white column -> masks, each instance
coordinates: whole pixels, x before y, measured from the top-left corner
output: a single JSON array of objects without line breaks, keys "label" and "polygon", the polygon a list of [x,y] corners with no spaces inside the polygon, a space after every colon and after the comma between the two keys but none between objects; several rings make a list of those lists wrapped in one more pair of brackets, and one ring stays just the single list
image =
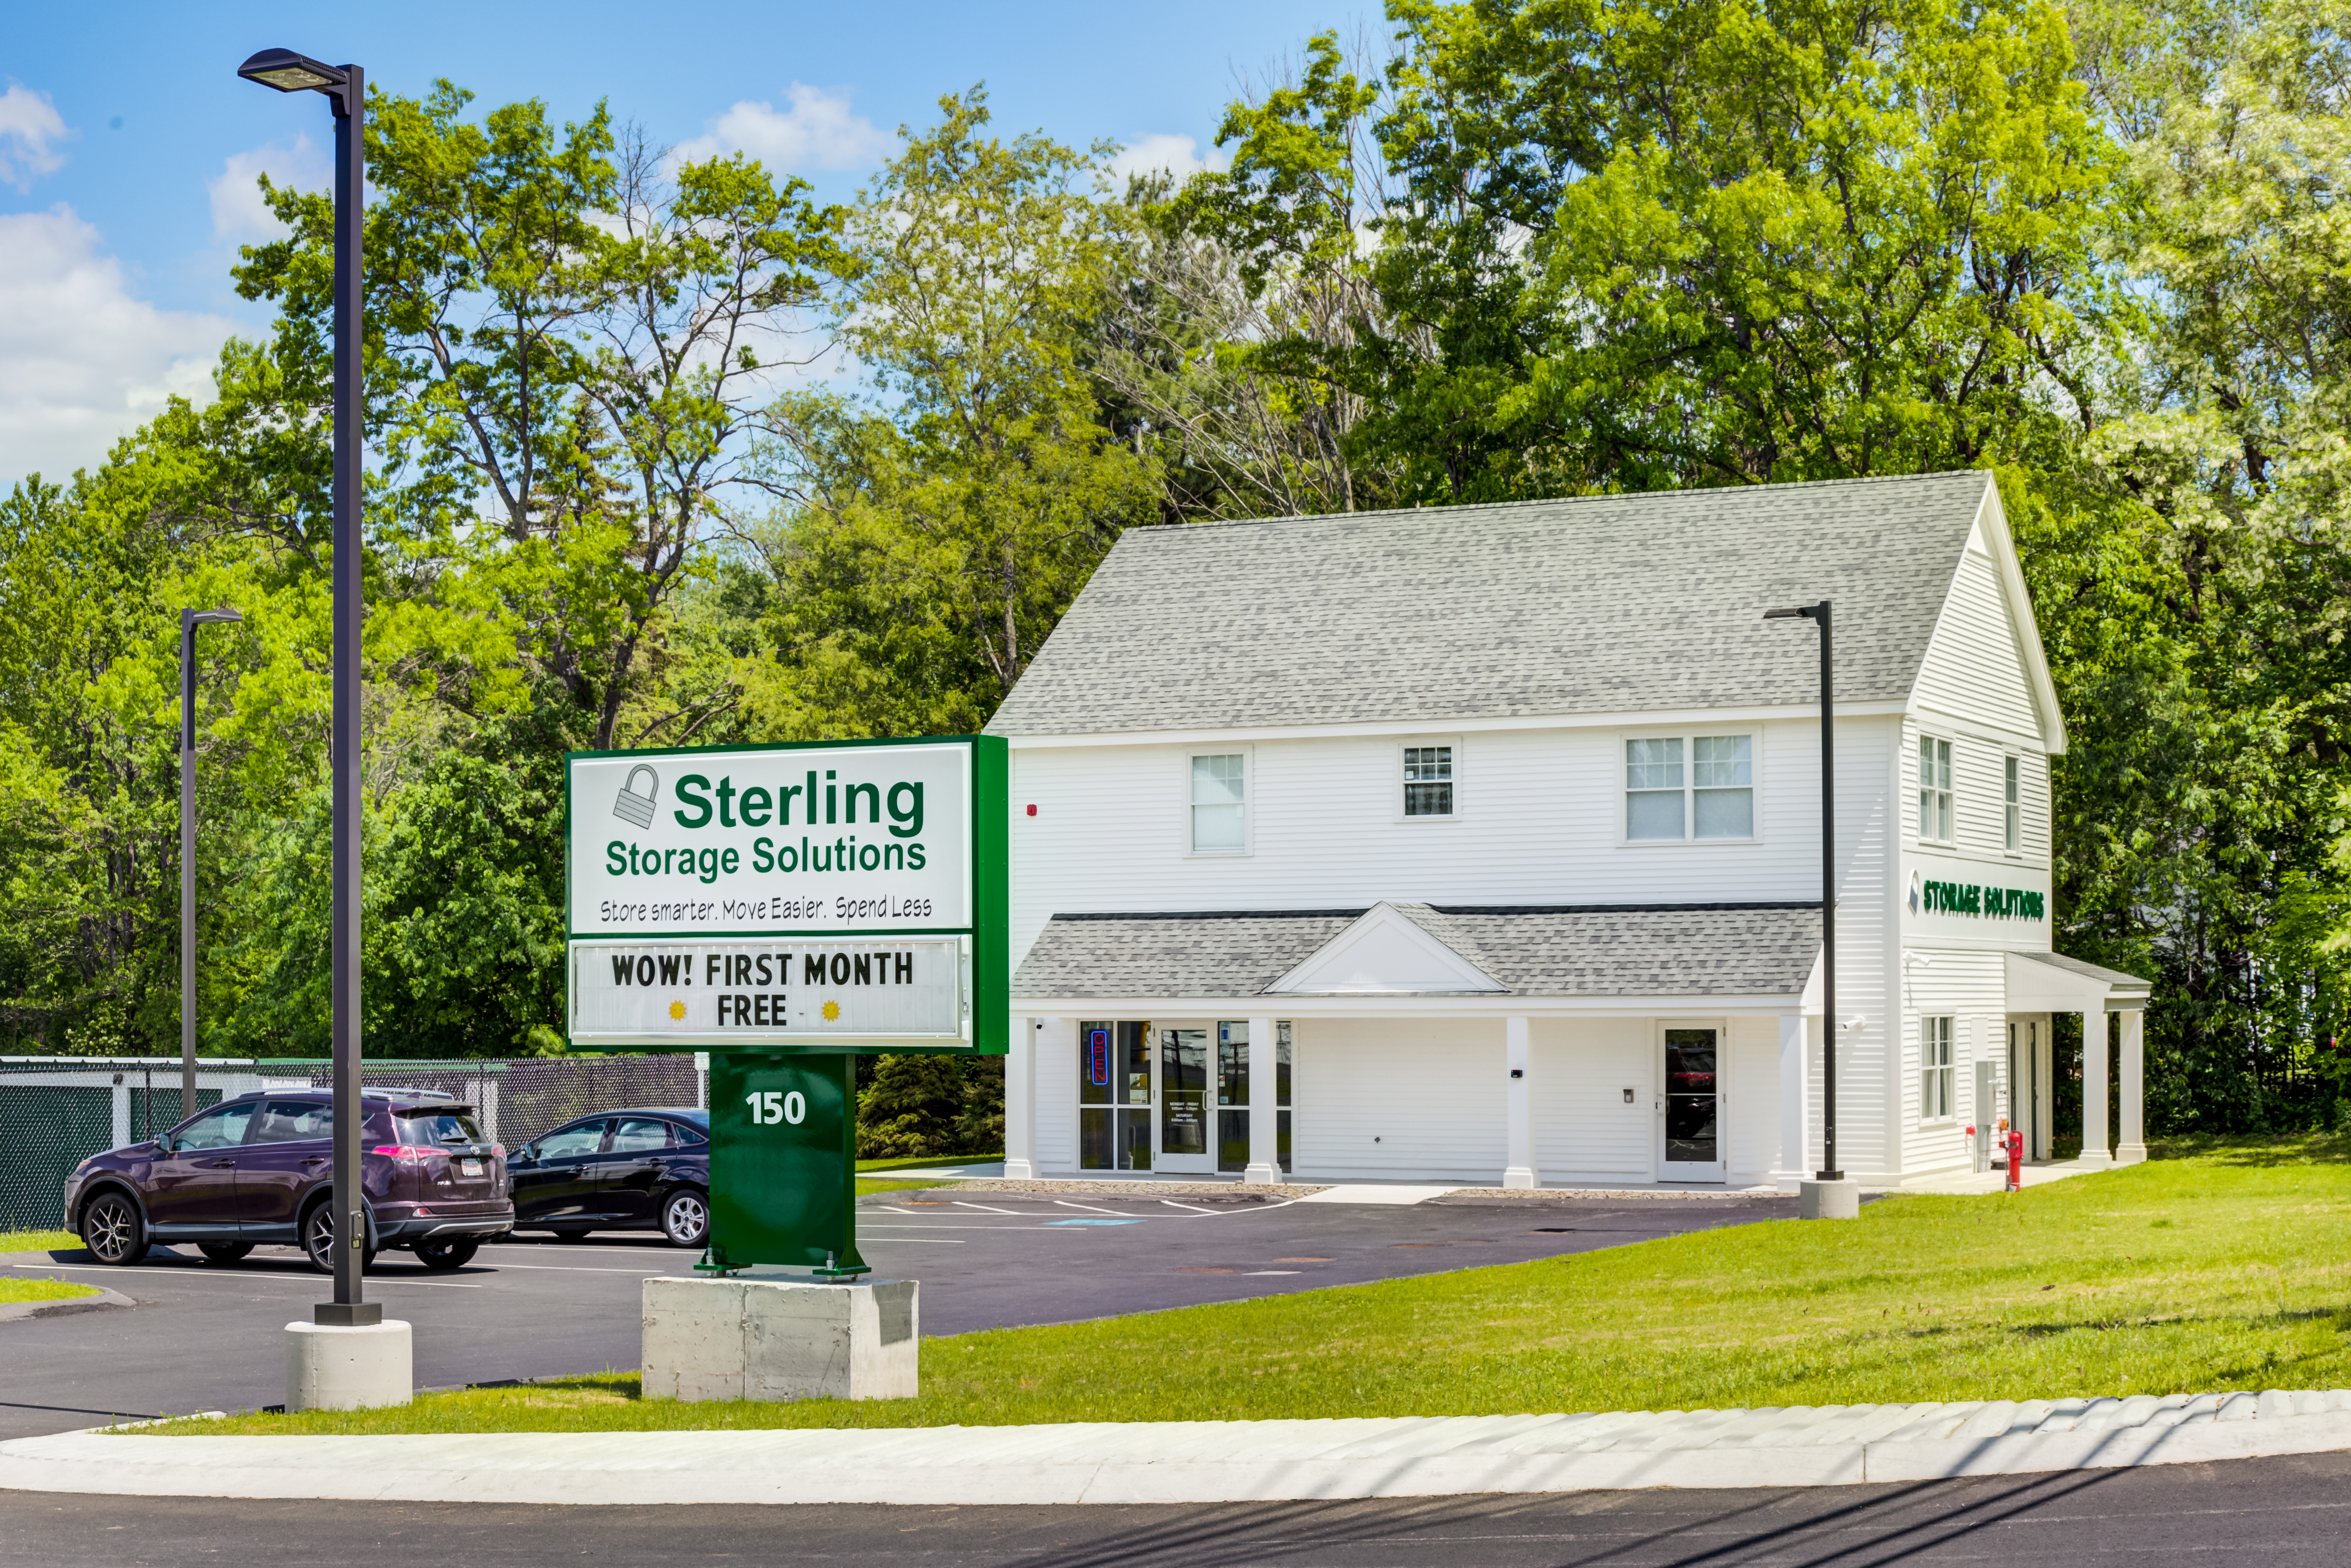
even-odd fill
[{"label": "white column", "polygon": [[1508,1162],[1501,1182],[1505,1188],[1536,1188],[1540,1184],[1533,1155],[1529,1051],[1529,1019],[1513,1016],[1505,1019],[1506,1102]]},{"label": "white column", "polygon": [[1036,1125],[1033,1086],[1036,1079],[1036,1061],[1040,1019],[1017,1015],[1011,1020],[1009,1048],[1005,1065],[1006,1154],[1005,1176],[1011,1179],[1034,1179],[1036,1176]]},{"label": "white column", "polygon": [[1791,1012],[1779,1016],[1779,1147],[1772,1172],[1775,1186],[1782,1193],[1793,1193],[1808,1173],[1806,1131],[1807,1055],[1807,1020],[1802,1014]]},{"label": "white column", "polygon": [[2085,1011],[2082,1015],[2084,1046],[2083,1069],[2083,1114],[2084,1129],[2080,1159],[2085,1164],[2110,1164],[2113,1158],[2109,1139],[2107,1017],[2103,1011]]},{"label": "white column", "polygon": [[2143,1055],[2143,1012],[2136,1008],[2120,1011],[2119,1072],[2120,1141],[2114,1156],[2117,1164],[2139,1164],[2148,1157],[2144,1140],[2143,1115],[2144,1065]]},{"label": "white column", "polygon": [[1270,1185],[1280,1183],[1278,1145],[1276,1052],[1276,1019],[1253,1018],[1247,1020],[1249,1034],[1248,1061],[1249,1156],[1243,1176],[1244,1184]]}]

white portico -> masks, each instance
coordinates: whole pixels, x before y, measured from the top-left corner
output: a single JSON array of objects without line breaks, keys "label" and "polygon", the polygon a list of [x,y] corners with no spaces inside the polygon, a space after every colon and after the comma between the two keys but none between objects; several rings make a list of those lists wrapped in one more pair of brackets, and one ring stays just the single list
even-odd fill
[{"label": "white portico", "polygon": [[2051,1014],[2095,1014],[2093,1075],[2103,1084],[2105,1012],[2124,1019],[2122,1159],[2138,1152],[2137,1025],[2145,982],[2050,955],[2048,763],[2065,737],[1990,477],[1973,474],[1134,530],[1123,538],[990,727],[1010,747],[1014,1046],[1007,1069],[1009,1168],[1039,1175],[1155,1172],[1514,1185],[1792,1184],[1818,1163],[1821,1051],[1817,648],[1809,627],[1761,621],[1767,606],[1827,596],[1836,606],[1840,1144],[1847,1171],[1876,1186],[1970,1168],[1981,1134],[2013,1118],[2046,1154]]}]

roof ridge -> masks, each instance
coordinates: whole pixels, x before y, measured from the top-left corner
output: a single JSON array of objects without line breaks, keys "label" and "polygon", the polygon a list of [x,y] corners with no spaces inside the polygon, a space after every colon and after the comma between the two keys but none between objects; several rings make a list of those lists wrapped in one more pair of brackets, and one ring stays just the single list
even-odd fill
[{"label": "roof ridge", "polygon": [[1835,479],[1781,481],[1752,485],[1729,485],[1615,491],[1501,501],[1465,501],[1343,512],[1298,513],[1239,518],[1207,518],[1179,523],[1139,524],[1122,530],[1121,538],[1130,535],[1178,534],[1209,528],[1276,526],[1344,519],[1361,520],[1426,516],[1432,513],[1491,512],[1613,501],[1722,495],[1750,496],[1788,490],[1822,490],[1921,482],[1970,476],[1991,478],[1993,471],[1987,469],[1950,469],[1905,475],[1864,476]]}]

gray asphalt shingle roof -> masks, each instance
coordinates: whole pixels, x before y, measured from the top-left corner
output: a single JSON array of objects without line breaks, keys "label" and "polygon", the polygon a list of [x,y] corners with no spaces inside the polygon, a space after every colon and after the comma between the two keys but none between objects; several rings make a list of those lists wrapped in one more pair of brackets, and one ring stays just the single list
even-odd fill
[{"label": "gray asphalt shingle roof", "polygon": [[[1517,995],[1534,997],[1674,995],[1800,995],[1821,945],[1819,906],[1772,904],[1630,906],[1438,906],[1399,903],[1393,906]],[[1249,997],[1258,995],[1351,925],[1364,910],[1058,915],[1049,922],[1013,977],[1013,995],[1036,998]]]},{"label": "gray asphalt shingle roof", "polygon": [[1835,602],[1836,692],[1841,701],[1900,700],[1910,692],[1989,482],[1985,473],[1660,493],[1132,529],[1115,546],[987,727],[994,735],[1039,736],[1806,704],[1817,701],[1818,646],[1809,628],[1761,622],[1763,609],[1829,598]]},{"label": "gray asphalt shingle roof", "polygon": [[2148,990],[2152,983],[2145,978],[2094,964],[2087,961],[2051,952],[2020,952],[2013,953],[2014,956],[2100,981],[2125,990]]}]

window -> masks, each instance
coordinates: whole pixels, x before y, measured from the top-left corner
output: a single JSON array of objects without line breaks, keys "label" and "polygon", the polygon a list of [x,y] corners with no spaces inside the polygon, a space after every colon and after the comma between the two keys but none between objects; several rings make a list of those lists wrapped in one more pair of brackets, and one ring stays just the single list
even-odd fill
[{"label": "window", "polygon": [[606,1124],[602,1119],[559,1130],[538,1142],[536,1157],[542,1162],[559,1158],[579,1158],[597,1154],[602,1145]]},{"label": "window", "polygon": [[646,1117],[622,1117],[615,1124],[610,1152],[614,1154],[652,1152],[667,1148],[669,1141],[669,1129],[666,1122]]},{"label": "window", "polygon": [[1753,737],[1741,735],[1632,739],[1626,743],[1626,838],[1637,841],[1753,838],[1754,831]]},{"label": "window", "polygon": [[173,1148],[182,1150],[227,1147],[242,1144],[257,1106],[257,1102],[245,1101],[225,1105],[207,1113],[192,1123],[173,1139]]},{"label": "window", "polygon": [[484,1142],[477,1125],[470,1113],[441,1111],[419,1111],[397,1118],[397,1141],[412,1145],[467,1145]]},{"label": "window", "polygon": [[1290,1020],[1277,1020],[1276,1066],[1277,1157],[1280,1169],[1287,1175],[1291,1171],[1291,1086],[1292,1026]]},{"label": "window", "polygon": [[1192,757],[1190,776],[1191,847],[1194,852],[1241,852],[1246,847],[1244,757],[1238,754]]},{"label": "window", "polygon": [[1949,1016],[1921,1018],[1921,1120],[1928,1121],[1949,1120],[1954,1113],[1953,1019]]},{"label": "window", "polygon": [[1449,746],[1408,746],[1403,748],[1404,770],[1404,814],[1408,817],[1451,817],[1454,813],[1453,748]]},{"label": "window", "polygon": [[1078,1033],[1080,1168],[1087,1170],[1150,1169],[1152,1163],[1150,1023],[1104,1019],[1080,1022]]},{"label": "window", "polygon": [[331,1137],[331,1103],[312,1101],[269,1101],[264,1106],[260,1124],[252,1139],[256,1144],[320,1139]]},{"label": "window", "polygon": [[2017,852],[2021,843],[2021,758],[2010,755],[2004,761],[2004,849],[2010,852]]},{"label": "window", "polygon": [[1953,841],[1953,822],[1951,741],[1923,736],[1919,738],[1919,835],[1922,840],[1948,843]]}]

